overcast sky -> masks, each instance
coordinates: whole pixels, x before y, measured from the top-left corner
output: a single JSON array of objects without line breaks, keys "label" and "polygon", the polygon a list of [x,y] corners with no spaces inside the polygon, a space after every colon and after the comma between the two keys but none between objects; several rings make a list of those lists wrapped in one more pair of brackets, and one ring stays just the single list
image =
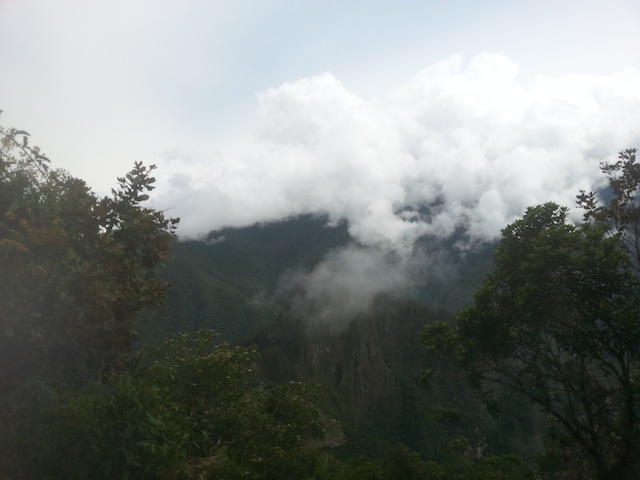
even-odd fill
[{"label": "overcast sky", "polygon": [[[373,1],[239,0],[230,1],[88,0],[0,0],[0,123],[29,131],[54,164],[87,181],[98,193],[106,193],[136,160],[158,164],[155,205],[183,218],[180,232],[191,237],[223,225],[239,225],[306,212],[327,212],[332,220],[349,219],[352,234],[364,245],[410,245],[417,236],[427,233],[446,234],[463,224],[474,239],[492,238],[529,205],[552,199],[570,205],[578,189],[598,186],[598,161],[640,143],[640,3],[636,0]],[[429,218],[420,217],[420,207],[440,203]]]}]

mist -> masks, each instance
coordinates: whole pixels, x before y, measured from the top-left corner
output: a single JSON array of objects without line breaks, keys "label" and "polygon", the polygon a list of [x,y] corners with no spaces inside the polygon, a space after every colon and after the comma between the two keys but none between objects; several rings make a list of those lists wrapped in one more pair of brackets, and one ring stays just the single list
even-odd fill
[{"label": "mist", "polygon": [[405,295],[413,285],[408,264],[409,257],[400,258],[395,251],[374,247],[362,247],[354,244],[331,251],[311,272],[292,271],[284,275],[280,282],[280,289],[291,296],[291,309],[295,316],[316,325],[329,324],[336,326],[344,326],[358,314],[369,310],[376,295],[383,293],[390,295]]}]

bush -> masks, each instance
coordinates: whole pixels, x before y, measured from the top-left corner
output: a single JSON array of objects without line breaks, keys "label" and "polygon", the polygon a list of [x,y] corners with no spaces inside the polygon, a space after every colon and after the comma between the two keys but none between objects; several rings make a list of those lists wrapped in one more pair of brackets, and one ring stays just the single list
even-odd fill
[{"label": "bush", "polygon": [[252,350],[216,343],[216,334],[203,330],[194,336],[180,335],[167,339],[155,348],[142,350],[129,372],[112,376],[107,384],[82,393],[66,396],[38,419],[27,433],[30,438],[41,438],[40,444],[31,456],[31,464],[36,466],[35,478],[68,479],[95,479],[220,478],[307,478],[318,468],[318,456],[307,447],[309,439],[321,437],[323,432],[319,414],[305,388],[299,384],[271,387],[256,382],[250,369]]}]

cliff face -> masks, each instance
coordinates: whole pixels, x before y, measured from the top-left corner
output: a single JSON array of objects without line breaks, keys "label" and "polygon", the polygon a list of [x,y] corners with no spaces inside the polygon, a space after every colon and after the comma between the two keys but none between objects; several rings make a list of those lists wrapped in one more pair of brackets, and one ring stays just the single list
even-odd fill
[{"label": "cliff face", "polygon": [[299,359],[292,367],[295,376],[306,381],[321,380],[323,385],[334,393],[334,405],[343,410],[350,410],[360,418],[383,408],[392,409],[398,406],[396,377],[386,357],[386,350],[381,333],[390,328],[384,320],[376,321],[369,319],[362,319],[347,326],[344,332],[313,336],[302,343]]},{"label": "cliff face", "polygon": [[285,313],[279,317],[277,322],[254,339],[260,353],[262,373],[274,382],[301,381],[317,390],[321,407],[342,423],[348,435],[355,441],[366,443],[375,438],[377,442],[400,442],[423,449],[429,422],[433,393],[420,385],[420,371],[433,363],[423,346],[420,334],[425,323],[437,320],[451,321],[451,313],[430,308],[411,300],[379,299],[369,312],[360,316],[342,328],[311,326]]}]

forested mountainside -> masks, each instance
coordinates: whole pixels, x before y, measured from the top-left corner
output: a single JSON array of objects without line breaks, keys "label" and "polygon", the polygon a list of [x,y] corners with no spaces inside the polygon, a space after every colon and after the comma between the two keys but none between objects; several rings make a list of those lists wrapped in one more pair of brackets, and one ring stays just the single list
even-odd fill
[{"label": "forested mountainside", "polygon": [[347,457],[361,455],[380,456],[394,443],[402,444],[428,458],[442,456],[450,443],[461,442],[468,448],[481,448],[492,454],[515,452],[527,456],[539,443],[533,410],[517,398],[502,407],[506,409],[501,416],[491,417],[469,385],[461,370],[452,370],[438,377],[427,386],[421,379],[423,369],[443,369],[424,346],[420,333],[425,325],[434,321],[453,322],[453,312],[471,301],[474,291],[492,265],[493,244],[464,254],[455,247],[458,237],[446,242],[424,239],[416,246],[438,258],[425,272],[417,287],[402,297],[378,296],[370,308],[345,325],[316,324],[306,314],[304,320],[291,306],[278,284],[284,273],[294,270],[308,271],[331,250],[348,244],[350,240],[346,223],[329,228],[326,217],[308,215],[273,223],[211,232],[205,240],[176,242],[165,275],[171,284],[165,309],[142,327],[143,338],[148,344],[173,332],[191,332],[204,328],[217,330],[226,341],[258,346],[257,370],[269,381],[282,385],[295,380],[315,389],[320,407],[337,422],[326,440]]},{"label": "forested mountainside", "polygon": [[[171,257],[164,269],[164,275],[172,286],[168,293],[165,307],[153,313],[153,322],[146,322],[141,331],[144,340],[151,342],[162,338],[168,333],[193,331],[203,328],[215,328],[225,340],[236,341],[250,336],[276,319],[288,300],[279,287],[283,274],[293,271],[308,271],[333,249],[346,245],[351,241],[346,223],[328,227],[326,216],[303,215],[281,221],[240,228],[227,228],[210,232],[205,239],[175,242]],[[455,312],[472,301],[474,292],[493,265],[491,254],[496,245],[491,243],[466,252],[460,251],[455,245],[459,238],[452,238],[446,241],[424,238],[417,246],[437,261],[426,268],[415,288],[405,294],[424,303]]]},{"label": "forested mountainside", "polygon": [[307,269],[319,261],[328,250],[348,243],[349,237],[345,223],[334,227],[327,227],[325,218],[306,215],[291,220],[241,228],[227,228],[209,233],[207,239],[175,242],[170,260],[165,267],[164,274],[173,287],[169,290],[165,308],[159,312],[160,322],[157,318],[143,329],[143,334],[148,338],[160,338],[168,332],[189,332],[204,328],[214,328],[226,339],[232,341],[249,336],[276,318],[281,308],[282,299],[278,297],[277,285],[281,275],[289,269],[300,268]]}]

